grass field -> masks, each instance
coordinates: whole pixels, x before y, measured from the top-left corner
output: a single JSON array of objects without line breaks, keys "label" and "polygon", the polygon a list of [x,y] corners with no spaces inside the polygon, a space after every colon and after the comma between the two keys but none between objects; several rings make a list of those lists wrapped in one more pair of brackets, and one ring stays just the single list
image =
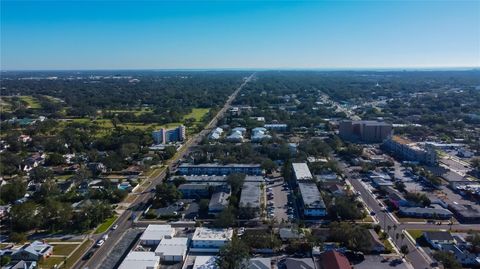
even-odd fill
[{"label": "grass field", "polygon": [[36,99],[31,96],[20,96],[19,99],[28,104],[26,105],[30,107],[28,108],[37,109],[41,108],[41,106],[37,99]]},{"label": "grass field", "polygon": [[389,240],[385,239],[386,240],[382,240],[383,245],[384,244],[386,252],[389,253],[393,253],[394,251],[393,245],[391,244]]},{"label": "grass field", "polygon": [[196,122],[197,122],[201,121],[204,116],[208,113],[210,109],[206,108],[195,108],[191,110],[193,111],[192,112],[184,116],[184,120],[190,118],[194,118]]},{"label": "grass field", "polygon": [[43,260],[38,264],[38,268],[45,269],[55,268],[55,265],[58,265],[64,261],[66,259],[63,257],[50,257],[48,258]]},{"label": "grass field", "polygon": [[94,233],[97,234],[102,233],[108,230],[116,220],[119,217],[115,215],[115,216],[112,217],[107,219],[101,224],[98,226]]},{"label": "grass field", "polygon": [[67,256],[75,250],[75,248],[80,244],[64,244],[60,243],[56,244],[54,243],[50,243],[54,248],[53,255],[58,255]]},{"label": "grass field", "polygon": [[71,268],[77,260],[79,260],[82,255],[83,255],[90,245],[90,241],[88,240],[86,240],[70,257],[66,260],[65,268]]},{"label": "grass field", "polygon": [[423,230],[407,230],[407,231],[412,237],[412,238],[416,240],[420,238],[420,236],[421,238],[423,234]]}]

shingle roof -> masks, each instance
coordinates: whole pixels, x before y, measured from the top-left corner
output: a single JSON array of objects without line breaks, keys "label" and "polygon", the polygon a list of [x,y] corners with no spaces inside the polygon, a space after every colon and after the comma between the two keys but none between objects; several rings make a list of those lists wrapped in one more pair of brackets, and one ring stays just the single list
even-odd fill
[{"label": "shingle roof", "polygon": [[321,254],[321,264],[322,268],[335,269],[350,269],[352,268],[348,260],[344,255],[339,252],[333,250],[331,251],[327,251]]}]

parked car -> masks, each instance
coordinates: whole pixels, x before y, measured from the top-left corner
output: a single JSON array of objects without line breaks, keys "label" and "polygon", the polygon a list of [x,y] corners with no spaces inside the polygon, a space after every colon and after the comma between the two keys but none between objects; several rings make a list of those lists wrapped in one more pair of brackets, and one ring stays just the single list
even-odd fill
[{"label": "parked car", "polygon": [[118,224],[114,224],[116,225],[113,225],[111,229],[114,230],[116,230],[118,228]]}]

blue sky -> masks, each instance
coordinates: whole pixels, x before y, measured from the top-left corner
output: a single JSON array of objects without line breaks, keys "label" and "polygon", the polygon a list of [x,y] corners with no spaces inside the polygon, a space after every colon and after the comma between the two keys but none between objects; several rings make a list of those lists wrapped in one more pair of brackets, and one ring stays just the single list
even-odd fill
[{"label": "blue sky", "polygon": [[378,68],[401,67],[461,67],[480,66],[480,1],[308,1],[304,2],[272,1],[263,2],[255,1],[192,2],[176,1],[49,1],[1,0],[1,70],[26,69],[137,69],[204,68]]}]

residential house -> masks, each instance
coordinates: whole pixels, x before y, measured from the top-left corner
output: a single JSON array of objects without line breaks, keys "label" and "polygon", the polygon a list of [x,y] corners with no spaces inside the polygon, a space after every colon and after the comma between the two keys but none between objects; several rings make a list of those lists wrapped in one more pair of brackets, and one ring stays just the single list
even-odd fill
[{"label": "residential house", "polygon": [[316,269],[314,262],[312,258],[286,258],[284,262],[284,268],[287,269]]},{"label": "residential house", "polygon": [[329,250],[331,251],[326,251],[321,254],[320,257],[320,269],[351,269],[353,268],[347,258],[341,253],[335,250]]},{"label": "residential house", "polygon": [[26,245],[25,245],[14,253],[12,255],[12,260],[17,261],[23,260],[24,261],[38,261],[42,259],[48,258],[53,252],[53,246],[47,243],[39,241],[35,241],[31,243]]}]

